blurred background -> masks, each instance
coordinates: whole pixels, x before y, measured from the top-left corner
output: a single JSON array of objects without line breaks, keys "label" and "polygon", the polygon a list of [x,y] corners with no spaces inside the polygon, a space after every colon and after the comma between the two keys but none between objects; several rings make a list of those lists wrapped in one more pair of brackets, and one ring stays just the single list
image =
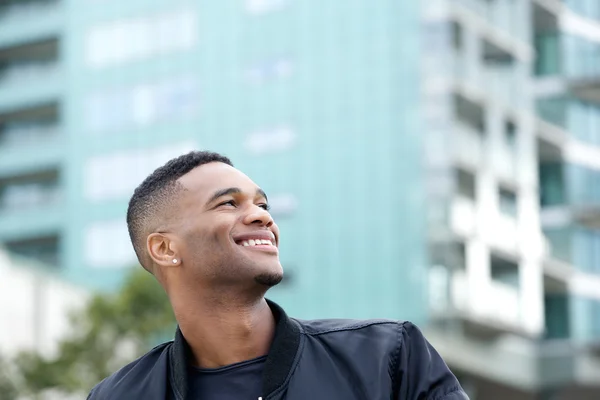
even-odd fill
[{"label": "blurred background", "polygon": [[281,257],[286,279],[268,294],[294,317],[394,318],[416,322],[454,371],[472,399],[600,399],[600,0],[429,0],[425,1],[207,0],[0,0],[0,399],[84,398],[93,384],[157,343],[172,338],[174,321],[159,287],[139,268],[126,230],[125,213],[131,192],[155,167],[194,148],[222,152],[267,191],[282,234]]}]

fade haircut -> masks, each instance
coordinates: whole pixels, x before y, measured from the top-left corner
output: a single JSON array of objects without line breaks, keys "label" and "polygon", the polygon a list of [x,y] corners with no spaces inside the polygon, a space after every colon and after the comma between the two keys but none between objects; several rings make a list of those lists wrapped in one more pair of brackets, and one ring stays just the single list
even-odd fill
[{"label": "fade haircut", "polygon": [[184,189],[177,180],[195,168],[211,162],[219,162],[233,166],[229,158],[214,152],[204,151],[194,151],[169,161],[164,165],[158,168],[141,183],[135,190],[129,202],[127,213],[127,225],[131,241],[138,259],[142,266],[152,274],[151,261],[146,250],[146,239],[158,220],[162,217],[167,206],[173,204],[178,192]]}]

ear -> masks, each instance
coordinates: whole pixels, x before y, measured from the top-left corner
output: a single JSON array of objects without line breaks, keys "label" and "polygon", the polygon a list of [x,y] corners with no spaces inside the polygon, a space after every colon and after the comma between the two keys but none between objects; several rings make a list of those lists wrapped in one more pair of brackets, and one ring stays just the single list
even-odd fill
[{"label": "ear", "polygon": [[161,267],[177,266],[181,263],[180,259],[177,255],[177,246],[174,240],[165,234],[159,233],[152,233],[147,238],[147,250],[150,257],[155,264]]}]

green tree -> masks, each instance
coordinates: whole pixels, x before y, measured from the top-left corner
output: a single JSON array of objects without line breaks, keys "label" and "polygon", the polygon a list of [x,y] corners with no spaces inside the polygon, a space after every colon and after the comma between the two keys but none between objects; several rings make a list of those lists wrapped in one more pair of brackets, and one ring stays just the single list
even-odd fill
[{"label": "green tree", "polygon": [[18,392],[17,375],[13,369],[10,365],[5,359],[0,357],[0,400],[16,400],[18,396]]},{"label": "green tree", "polygon": [[112,295],[100,294],[93,296],[83,309],[72,315],[72,334],[60,342],[58,356],[50,360],[31,352],[21,353],[15,361],[28,394],[35,395],[50,389],[68,393],[88,392],[94,385],[119,368],[147,351],[162,339],[172,337],[176,324],[169,302],[163,290],[152,276],[140,268],[136,268],[136,272],[129,277],[120,291]]}]

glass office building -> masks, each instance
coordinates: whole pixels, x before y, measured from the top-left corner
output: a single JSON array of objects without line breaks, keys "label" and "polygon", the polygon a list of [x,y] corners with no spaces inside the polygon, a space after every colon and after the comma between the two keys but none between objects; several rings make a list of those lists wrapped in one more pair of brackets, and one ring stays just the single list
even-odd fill
[{"label": "glass office building", "polygon": [[[43,259],[70,280],[103,290],[116,287],[135,261],[123,219],[130,194],[149,172],[166,160],[192,149],[207,149],[223,152],[268,192],[282,235],[282,257],[287,281],[272,293],[296,315],[387,316],[424,321],[426,264],[421,177],[419,173],[418,64],[409,61],[418,51],[419,9],[384,1],[374,6],[361,0],[342,5],[280,0],[227,2],[153,1],[52,1],[2,2],[0,12],[0,59],[3,67],[0,83],[0,238],[9,250]],[[390,38],[405,37],[401,44]]]}]

